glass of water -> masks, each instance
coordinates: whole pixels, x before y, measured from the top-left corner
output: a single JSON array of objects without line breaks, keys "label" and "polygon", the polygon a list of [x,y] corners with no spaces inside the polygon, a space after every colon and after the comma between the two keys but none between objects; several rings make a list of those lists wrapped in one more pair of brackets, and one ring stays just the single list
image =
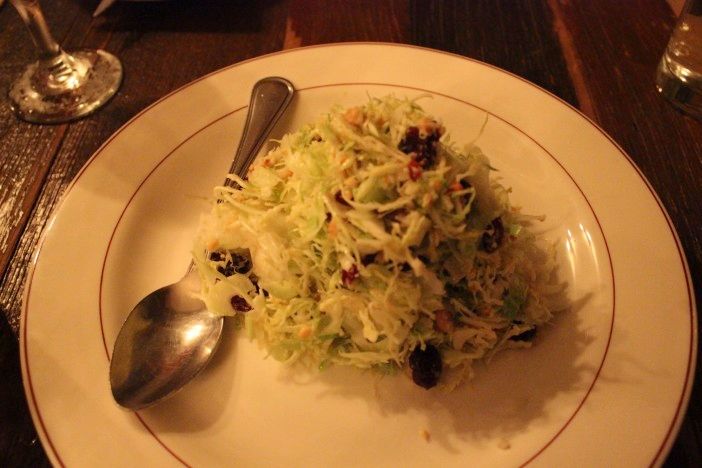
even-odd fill
[{"label": "glass of water", "polygon": [[12,108],[17,116],[24,120],[36,123],[59,123],[74,120],[90,114],[106,103],[118,91],[122,78],[122,66],[117,58],[102,50],[80,50],[69,53],[63,50],[53,38],[46,23],[38,0],[10,0],[11,4],[15,7],[27,27],[39,53],[38,60],[28,66],[22,74],[11,86],[8,94]]},{"label": "glass of water", "polygon": [[681,110],[697,118],[702,120],[702,0],[686,0],[686,1],[658,67],[656,75],[656,89],[674,105]]}]

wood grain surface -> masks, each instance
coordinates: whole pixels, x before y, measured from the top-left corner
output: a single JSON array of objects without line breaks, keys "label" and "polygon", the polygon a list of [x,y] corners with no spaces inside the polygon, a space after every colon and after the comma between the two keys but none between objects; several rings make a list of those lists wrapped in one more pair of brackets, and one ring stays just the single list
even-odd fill
[{"label": "wood grain surface", "polygon": [[[98,1],[56,0],[41,3],[55,36],[67,49],[80,47],[103,48],[120,57],[125,69],[125,82],[116,97],[101,111],[79,122],[44,127],[17,121],[4,98],[0,101],[0,279],[0,466],[48,466],[48,461],[34,430],[22,390],[18,346],[22,294],[29,263],[50,216],[73,177],[96,150],[119,127],[158,98],[203,75],[230,64],[277,50],[322,43],[352,41],[379,41],[409,43],[457,53],[490,63],[530,80],[578,108],[610,134],[634,160],[658,194],[678,232],[688,260],[699,303],[702,268],[702,194],[702,123],[676,112],[654,91],[653,74],[676,19],[665,0],[500,0],[442,1],[398,0],[379,1],[361,0],[216,1],[176,0],[150,3],[121,2],[96,19],[90,16]],[[35,49],[19,17],[9,4],[0,7],[0,89],[5,90],[35,56]],[[688,413],[666,466],[702,466],[702,394],[698,369]]]}]

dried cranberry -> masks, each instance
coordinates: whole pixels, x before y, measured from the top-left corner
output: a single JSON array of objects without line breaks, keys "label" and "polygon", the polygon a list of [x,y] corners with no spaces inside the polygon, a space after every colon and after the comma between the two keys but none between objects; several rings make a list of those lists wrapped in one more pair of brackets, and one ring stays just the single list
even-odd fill
[{"label": "dried cranberry", "polygon": [[217,271],[221,273],[223,275],[228,277],[233,275],[235,272],[233,265],[229,262],[228,262],[224,265],[217,266]]},{"label": "dried cranberry", "polygon": [[359,275],[358,267],[354,264],[348,270],[342,269],[342,282],[345,286],[349,286]]},{"label": "dried cranberry", "polygon": [[436,347],[427,343],[423,350],[419,345],[413,350],[409,357],[409,365],[412,372],[412,376],[414,383],[426,389],[432,388],[438,383],[442,370],[442,362],[440,353]]},{"label": "dried cranberry", "polygon": [[412,181],[416,181],[421,177],[422,173],[422,169],[420,165],[417,161],[413,159],[408,164],[408,168],[409,176]]},{"label": "dried cranberry", "polygon": [[480,245],[481,249],[488,253],[491,253],[497,250],[502,244],[504,237],[504,226],[500,217],[493,220],[486,228],[481,238]]},{"label": "dried cranberry", "polygon": [[[231,253],[231,260],[227,260],[224,265],[217,266],[217,271],[227,277],[237,273],[245,274],[251,270],[252,266],[250,258],[246,255]],[[224,261],[226,257],[225,253],[221,251],[214,251],[209,253],[209,258],[211,261],[218,262]]]},{"label": "dried cranberry", "polygon": [[253,272],[249,276],[249,280],[251,281],[255,288],[257,294],[262,292],[265,298],[269,296],[268,292],[264,289],[261,288],[258,283],[259,279]]},{"label": "dried cranberry", "polygon": [[413,126],[408,128],[405,135],[398,145],[398,149],[408,155],[412,155],[413,159],[423,168],[427,168],[434,165],[437,153],[438,144],[441,134],[438,128],[434,129],[423,138],[420,135],[419,129]]},{"label": "dried cranberry", "polygon": [[224,257],[221,251],[213,251],[209,253],[209,260],[216,262],[224,260]]},{"label": "dried cranberry", "polygon": [[251,270],[252,266],[250,258],[247,256],[234,253],[232,256],[232,264],[235,272],[242,274],[246,274]]},{"label": "dried cranberry", "polygon": [[419,129],[413,126],[406,129],[406,133],[404,137],[400,142],[398,146],[399,150],[406,154],[409,154],[416,151],[420,143],[419,133]]},{"label": "dried cranberry", "polygon": [[251,307],[245,299],[238,295],[234,295],[230,300],[231,305],[235,311],[240,312],[246,312],[251,310]]}]

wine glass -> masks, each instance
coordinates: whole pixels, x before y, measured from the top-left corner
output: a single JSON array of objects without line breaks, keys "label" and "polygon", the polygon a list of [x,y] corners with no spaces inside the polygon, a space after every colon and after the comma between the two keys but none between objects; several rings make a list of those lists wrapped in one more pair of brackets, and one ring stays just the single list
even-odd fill
[{"label": "wine glass", "polygon": [[90,114],[106,103],[117,91],[121,83],[123,73],[120,61],[114,56],[102,50],[81,50],[68,53],[61,48],[51,35],[40,7],[38,0],[10,0],[28,28],[33,41],[39,50],[39,60],[29,65],[20,77],[10,86],[9,95],[12,109],[20,119],[36,123],[60,123],[74,120]]}]

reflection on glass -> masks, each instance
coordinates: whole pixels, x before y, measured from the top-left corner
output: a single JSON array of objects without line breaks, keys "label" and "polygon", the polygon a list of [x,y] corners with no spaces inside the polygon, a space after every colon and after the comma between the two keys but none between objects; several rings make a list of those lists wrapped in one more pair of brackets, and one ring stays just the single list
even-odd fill
[{"label": "reflection on glass", "polygon": [[74,120],[92,113],[106,103],[116,92],[121,84],[122,74],[122,66],[117,58],[102,50],[82,50],[69,53],[65,52],[52,37],[40,8],[38,0],[10,0],[19,13],[39,51],[39,59],[28,66],[18,80],[12,84],[9,93],[12,108],[18,117],[24,120],[36,123],[59,123]]}]

